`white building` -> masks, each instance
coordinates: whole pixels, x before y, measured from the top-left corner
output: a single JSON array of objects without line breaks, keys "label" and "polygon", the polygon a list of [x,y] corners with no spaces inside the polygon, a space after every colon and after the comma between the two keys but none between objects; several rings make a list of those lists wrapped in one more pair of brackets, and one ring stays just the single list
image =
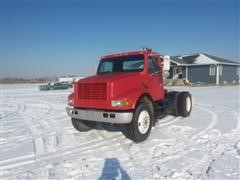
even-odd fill
[{"label": "white building", "polygon": [[75,82],[79,80],[85,78],[81,76],[79,77],[74,76],[72,77],[61,77],[57,80],[60,82],[69,82],[70,83]]}]

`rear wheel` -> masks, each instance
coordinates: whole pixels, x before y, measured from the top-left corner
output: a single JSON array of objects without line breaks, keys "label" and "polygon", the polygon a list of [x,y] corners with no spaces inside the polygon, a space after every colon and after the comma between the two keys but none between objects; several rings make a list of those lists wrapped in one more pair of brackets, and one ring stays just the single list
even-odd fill
[{"label": "rear wheel", "polygon": [[179,116],[178,107],[178,97],[180,93],[181,92],[173,91],[171,93],[170,91],[167,95],[168,98],[172,100],[172,107],[173,105],[171,115],[178,116]]},{"label": "rear wheel", "polygon": [[192,98],[189,92],[181,92],[178,97],[178,112],[180,116],[187,117],[190,115],[192,108]]},{"label": "rear wheel", "polygon": [[128,132],[129,138],[136,142],[141,142],[147,139],[151,131],[153,119],[153,115],[151,109],[147,104],[143,103],[139,104],[134,113],[133,119],[131,123],[129,124],[128,125]]},{"label": "rear wheel", "polygon": [[80,120],[81,119],[76,119],[72,118],[71,121],[72,119],[72,123],[75,129],[79,131],[84,132],[88,131],[94,128],[96,124],[95,122]]}]

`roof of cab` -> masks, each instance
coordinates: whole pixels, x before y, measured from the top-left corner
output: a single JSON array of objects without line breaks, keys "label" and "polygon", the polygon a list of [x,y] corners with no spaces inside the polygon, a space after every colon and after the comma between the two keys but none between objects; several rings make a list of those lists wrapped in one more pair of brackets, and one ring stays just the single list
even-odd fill
[{"label": "roof of cab", "polygon": [[148,52],[152,54],[159,54],[155,52],[154,52],[151,50],[141,50],[139,51],[133,51],[118,53],[113,54],[100,57],[102,58],[100,59],[107,59],[111,58],[124,56],[135,55],[139,55],[144,54]]}]

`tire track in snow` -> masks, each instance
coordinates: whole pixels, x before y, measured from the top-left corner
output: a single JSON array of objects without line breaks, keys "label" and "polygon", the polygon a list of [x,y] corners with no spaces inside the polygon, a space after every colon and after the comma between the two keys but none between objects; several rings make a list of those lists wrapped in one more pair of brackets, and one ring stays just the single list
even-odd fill
[{"label": "tire track in snow", "polygon": [[[153,159],[155,164],[162,164],[167,162],[171,160],[177,159],[192,152],[193,151],[195,151],[195,147],[192,147],[192,144],[201,136],[205,134],[216,126],[218,122],[218,117],[216,113],[204,107],[197,105],[194,107],[201,109],[211,115],[210,122],[207,126],[196,134],[193,135],[190,139],[185,142],[183,141],[177,143],[177,141],[172,138],[165,140],[153,140],[159,145],[152,147],[154,148],[146,148],[145,150],[141,149],[144,147],[138,148],[132,152],[131,153],[132,155],[137,154],[139,155],[136,158],[146,157],[143,155],[146,153],[150,155],[154,155],[154,151],[157,149],[161,149],[162,147],[166,147],[170,148],[171,147],[175,147],[172,153],[161,156],[161,159],[158,159],[158,157],[152,157],[147,159],[142,159],[142,162],[144,162],[143,167],[144,169],[144,166],[149,166],[153,164]],[[181,118],[178,117],[173,119],[170,123],[166,122],[164,126],[164,124],[159,127],[162,127],[167,126],[172,124],[176,122]],[[162,128],[157,128],[160,129]]]},{"label": "tire track in snow", "polygon": [[213,111],[205,107],[204,105],[196,104],[196,106],[194,107],[199,108],[207,112],[211,115],[211,121],[207,127],[201,131],[196,135],[195,135],[193,139],[195,139],[199,136],[206,133],[208,131],[214,128],[214,126],[215,128],[218,122],[218,115]]},{"label": "tire track in snow", "polygon": [[[18,165],[22,167],[22,166],[26,166],[32,163],[37,163],[39,162],[35,162],[34,159],[38,159],[39,157],[40,156],[33,157],[28,157],[24,159],[25,158],[20,159],[23,161],[17,163],[16,164],[15,159],[9,160],[7,162],[15,165],[12,166],[13,169],[14,166],[14,170],[17,166],[18,168]],[[109,145],[110,147],[109,142],[109,138],[105,139],[101,138],[105,141],[108,141],[106,144],[106,146],[102,148],[108,149]],[[85,144],[84,146],[88,147],[89,145],[93,144],[95,144],[95,142],[89,142],[89,144]],[[3,168],[3,170],[6,170],[6,168],[10,168],[11,166],[12,165],[8,165]],[[93,148],[89,148],[88,152],[95,151],[95,149]],[[71,153],[73,151],[76,151],[75,147],[74,149],[70,149]],[[67,154],[72,154],[68,152],[69,150],[68,148],[66,151]],[[47,159],[51,159],[53,157],[51,156]],[[99,142],[99,139],[97,139],[96,142]],[[62,154],[58,155],[61,156],[65,156]],[[118,140],[113,141],[117,143]],[[122,135],[118,136],[121,137],[121,136]],[[95,145],[98,146],[98,145],[99,144]],[[110,139],[112,138],[111,136]],[[69,159],[69,156],[68,157]]]},{"label": "tire track in snow", "polygon": [[[11,107],[12,104],[17,106],[16,110],[5,115],[1,120],[1,129],[0,134],[2,139],[5,139],[5,141],[1,142],[1,146],[5,149],[1,150],[5,152],[7,151],[17,147],[19,143],[25,140],[25,137],[21,135],[17,135],[17,134],[21,134],[26,130],[25,125],[22,121],[14,120],[19,117],[18,116],[18,115],[26,111],[25,106],[24,104],[19,102],[19,101],[9,99],[5,104],[7,104]],[[13,128],[13,124],[15,125]]]},{"label": "tire track in snow", "polygon": [[[57,136],[55,137],[53,136],[61,134],[60,131],[64,130],[56,124],[56,121],[49,117],[51,116],[55,113],[53,104],[48,102],[49,101],[35,100],[28,99],[24,98],[26,99],[21,99],[22,103],[23,101],[26,106],[26,112],[21,114],[23,118],[28,123],[28,127],[29,127],[32,133],[31,135],[32,137],[35,152],[38,153],[44,153],[44,151],[50,148],[50,149],[54,149],[55,148],[53,144],[52,144],[55,141],[59,141],[58,140],[54,140],[60,138]],[[39,107],[44,109],[44,112],[39,114],[35,113],[34,114],[31,112],[35,112],[36,107],[35,106],[36,103]],[[69,143],[67,144],[72,144],[72,141],[69,140],[69,135],[67,139],[65,137],[65,142],[68,138]],[[53,147],[49,147],[49,141],[52,146]],[[48,137],[45,135],[47,134],[51,135]],[[30,102],[30,104],[27,103]],[[48,145],[45,144],[48,143]]]},{"label": "tire track in snow", "polygon": [[[43,132],[42,130],[39,135],[34,136],[32,137],[37,139],[40,138],[54,137],[55,136],[68,134],[73,135],[73,128],[65,128],[69,130],[68,133],[64,132],[58,132],[57,130],[53,130],[53,131],[57,131],[52,134],[51,135],[51,130],[55,128],[52,127],[55,126],[59,127],[56,122],[54,112],[56,113],[56,109],[53,109],[53,111],[50,111],[49,114],[46,114],[47,117],[42,117],[43,119],[48,121],[50,130],[47,130],[43,128]],[[103,148],[95,147],[89,147],[89,143],[84,145],[89,148],[86,153],[90,155],[97,151],[99,149],[103,149],[107,151],[110,151],[112,147],[112,149],[117,148],[121,148],[127,153],[131,152],[131,149],[129,152],[128,148],[131,144],[127,141],[125,139],[121,138],[123,135],[121,135],[115,139],[117,140],[113,142],[109,142],[113,144],[109,144],[101,145],[99,146]],[[32,164],[25,164],[22,168],[18,166],[16,169],[17,171],[15,175],[19,175],[22,172],[31,171],[40,168],[48,163],[50,164],[56,162],[64,163],[63,162],[65,161],[61,158],[61,155],[52,158],[51,160],[51,154],[47,153],[41,154],[43,155],[48,154],[50,155],[46,157],[46,162],[42,162],[40,158],[40,162],[36,162],[34,158],[33,157],[34,161]],[[216,112],[209,113],[211,112],[207,113],[210,114],[210,118],[211,122],[209,122],[207,126],[199,132],[197,133],[201,135],[198,136],[198,138],[196,133],[196,141],[203,136],[216,127],[217,122],[215,120],[218,120],[218,118],[214,120],[214,118],[213,114]],[[186,145],[187,141],[182,144],[176,144],[176,149],[177,149],[188,152],[185,155],[190,152],[194,151],[194,147],[195,147],[202,142],[197,142],[190,147],[187,146],[186,149],[181,149],[181,145]],[[94,131],[94,134],[97,134],[97,140],[93,142],[92,143],[101,141],[107,139],[105,135],[100,132],[98,132]],[[165,143],[164,145],[169,146],[174,146],[175,142],[172,139],[165,141],[166,140],[156,141],[156,143],[159,142],[162,144]],[[169,126],[174,123],[178,121],[174,118],[172,119],[168,119],[172,122],[163,122],[163,124],[160,124],[159,129],[163,128],[161,127]],[[76,156],[81,156],[82,152],[80,150],[81,146],[78,151],[76,148],[76,153],[74,153],[75,151],[71,154],[70,151],[70,160],[76,158]],[[203,110],[207,109],[209,110],[209,108],[205,106],[197,105],[197,108],[201,109],[203,107],[202,111]],[[145,153],[149,152],[148,148],[140,150]],[[31,158],[27,160],[23,158],[21,161],[23,160],[24,164],[25,163],[32,159]],[[77,139],[72,138],[72,142],[76,144],[77,143]],[[122,145],[115,146],[114,147],[115,143],[119,143]],[[9,165],[14,164],[14,160],[8,163],[11,164]],[[70,148],[67,147],[66,151],[71,150]],[[153,151],[150,151],[149,155],[152,155]],[[176,155],[182,155],[178,153],[182,151],[178,151]],[[152,130],[158,130],[158,129],[157,125],[156,128]],[[182,156],[176,157],[176,159],[182,157]],[[145,163],[143,158],[143,160],[143,167]],[[203,162],[205,162],[204,157],[203,159],[202,163]],[[14,170],[10,168],[10,171],[14,171]],[[62,154],[62,156],[67,156],[67,155]],[[166,159],[165,163],[166,162],[170,160]],[[134,143],[132,146],[136,147]],[[30,122],[34,124],[34,121]],[[109,135],[111,136],[111,134],[109,131]],[[131,154],[127,156],[131,157]],[[158,162],[154,160],[154,162],[152,163]],[[8,178],[13,176],[8,176],[7,174]],[[66,161],[67,160],[69,159],[66,157]],[[52,120],[54,120],[53,122],[52,124]],[[113,137],[109,137],[110,139]],[[138,144],[138,146],[140,145],[142,144]],[[8,172],[4,173],[8,174]],[[238,123],[237,128],[239,125]],[[18,160],[17,163],[19,163]],[[4,164],[7,165],[7,163]],[[39,117],[34,117],[37,118]]]},{"label": "tire track in snow", "polygon": [[231,114],[235,117],[236,121],[236,127],[235,129],[239,130],[240,128],[240,109],[237,110],[239,111],[235,111],[231,109],[227,109],[219,106],[207,104],[201,103],[197,104],[200,106],[202,106],[207,108],[216,109],[214,110],[219,110],[226,113],[226,112]]},{"label": "tire track in snow", "polygon": [[[35,101],[28,99],[21,99],[19,98],[17,102],[16,100],[12,101],[11,100],[7,103],[17,104],[18,108],[19,109],[15,111],[4,117],[8,119],[8,123],[10,123],[12,119],[22,117],[22,121],[19,120],[19,123],[23,124],[20,126],[18,124],[14,127],[12,135],[17,133],[19,131],[24,130],[21,126],[24,126],[24,123],[27,123],[31,131],[31,134],[35,136],[39,134],[40,131],[38,126],[36,126],[37,124],[42,127],[43,131],[49,128],[49,126],[47,122],[42,121],[43,117],[45,116],[40,117],[40,116],[33,115],[31,111],[35,111],[35,108],[31,106],[35,104],[39,106],[40,106],[40,110],[43,108],[47,107],[47,112],[45,113],[50,113],[51,110],[52,112],[52,108],[48,105],[44,104],[40,104],[39,101]],[[43,142],[41,138],[29,138],[29,137],[25,139],[23,137],[22,140],[27,140],[31,139],[34,147],[35,153],[43,153]],[[7,140],[4,144],[4,150],[7,151],[13,148],[13,147],[16,148],[19,141],[11,141],[17,138],[9,138],[9,136]],[[28,101],[32,103],[28,105]],[[32,121],[35,120],[34,122]]]},{"label": "tire track in snow", "polygon": [[[37,119],[37,118],[41,120],[43,118],[39,117],[39,118],[35,115],[34,117],[34,115],[30,113],[26,113],[24,116],[30,116],[32,120],[33,119]],[[56,121],[49,121],[50,120],[54,120],[48,117],[47,117],[43,119],[48,120],[48,122],[50,122],[53,124],[55,124],[51,122],[56,122]],[[40,145],[36,145],[39,147],[41,145],[42,147],[42,143],[45,147],[45,141],[41,142],[43,141],[41,139]],[[42,128],[43,130],[49,127],[46,126]],[[55,135],[54,133],[49,135],[51,136],[51,137]],[[109,149],[106,145],[105,149]],[[23,164],[27,164],[27,162],[23,162]],[[75,144],[74,143],[76,144],[77,143],[75,142],[71,144]],[[61,127],[61,132],[63,130]],[[26,118],[29,119],[28,117]],[[59,126],[54,126],[57,127]],[[41,133],[44,134],[46,133]],[[59,132],[58,134],[60,134]],[[37,136],[39,136],[38,134]],[[91,151],[90,149],[89,151]],[[30,160],[29,162],[31,162]],[[40,122],[41,124],[41,121]]]},{"label": "tire track in snow", "polygon": [[240,110],[239,108],[239,112],[232,112],[235,117],[237,120],[237,124],[235,129],[239,131],[240,131],[240,112],[239,114]]},{"label": "tire track in snow", "polygon": [[[43,167],[43,166],[48,164],[51,163],[59,161],[62,162],[66,160],[74,159],[80,155],[86,154],[98,151],[101,149],[108,149],[112,147],[116,148],[120,148],[122,144],[118,143],[121,138],[122,140],[123,136],[121,135],[116,135],[99,141],[99,139],[90,142],[84,143],[78,146],[64,150],[45,154],[32,157],[30,157],[22,158],[20,163],[16,163],[16,159],[7,160],[8,164],[10,162],[12,163],[5,166],[2,166],[2,169],[4,177],[16,175],[20,173],[26,172],[35,168]],[[18,172],[18,168],[20,168],[19,170]]]},{"label": "tire track in snow", "polygon": [[[205,134],[209,131],[213,129],[214,129],[214,126],[215,128],[218,122],[218,115],[213,111],[201,105],[201,107],[199,104],[195,104],[196,106],[194,107],[199,108],[207,112],[211,115],[211,119],[210,122],[207,127],[206,127],[202,130],[198,132],[199,133],[193,135],[192,138],[190,138],[189,142],[187,142],[188,146],[184,148],[182,152],[180,152],[180,154],[173,156],[172,157],[172,158],[167,159],[167,161],[171,159],[171,160],[173,159],[177,159],[195,150],[195,148],[188,150],[190,151],[186,151],[189,147],[191,148],[191,145],[199,139],[199,137]],[[166,162],[166,160],[162,161],[161,162],[161,163]],[[202,160],[201,158],[200,162]]]},{"label": "tire track in snow", "polygon": [[[211,168],[212,164],[218,157],[222,156],[228,147],[231,146],[231,143],[226,143],[228,144],[224,144],[225,149],[221,146],[217,146],[214,150],[215,153],[210,155],[205,153],[201,159],[195,164],[190,167],[184,168],[181,170],[180,174],[185,174],[183,173],[189,172],[196,173],[193,178],[199,178],[204,177],[204,171],[207,175]],[[215,141],[218,141],[222,136],[220,132],[219,136],[214,136],[214,138],[210,137],[208,137],[209,135],[210,130],[213,130],[216,126],[218,122],[218,118],[217,114],[213,111],[208,108],[213,106],[209,105],[203,104],[198,104],[200,107],[212,115],[212,122],[203,130],[192,138],[192,142],[189,143],[193,145],[194,146],[192,147],[201,145],[205,147],[205,143],[210,143],[210,144]],[[186,151],[186,153],[176,158],[180,158],[181,156],[186,155],[191,152],[190,148],[190,151]],[[180,175],[180,177],[176,176],[175,178],[182,178]],[[213,108],[217,110],[218,107]],[[193,152],[195,148],[192,148]],[[238,126],[238,124],[236,128],[237,130]],[[239,119],[235,118],[238,120],[239,123]]]},{"label": "tire track in snow", "polygon": [[[198,163],[191,167],[194,170],[192,171],[196,171],[196,169],[201,170],[199,173],[197,178],[199,178],[205,174],[203,172],[207,173],[206,174],[207,177],[209,172],[212,168],[212,164],[220,157],[225,153],[226,149],[227,149],[231,146],[232,142],[228,142],[227,145],[225,142],[224,146],[225,148],[221,147],[223,146],[218,146],[215,148],[214,149],[215,153],[211,155],[205,153]],[[239,139],[240,135],[240,133],[235,131],[234,133],[234,130],[239,130],[240,122],[239,113],[235,111],[229,110],[227,112],[231,114],[235,117],[236,121],[236,127],[233,129],[232,128],[233,131],[226,134],[233,134],[233,137],[235,132],[238,134],[235,139]],[[207,104],[199,104],[199,106],[205,107],[205,111],[211,108],[213,111],[214,109],[219,110],[226,112],[226,108],[222,108],[218,106],[214,106]],[[218,136],[213,139],[207,139],[207,143],[211,143],[210,144],[216,140],[221,139],[223,135],[220,134],[220,137]],[[199,140],[201,138],[201,134],[203,138],[204,137],[204,133],[206,138],[207,134],[208,133],[205,133],[201,132]],[[211,127],[210,129],[212,129]]]},{"label": "tire track in snow", "polygon": [[18,114],[19,114],[25,110],[25,108],[24,104],[17,102],[19,101],[13,100],[7,100],[7,102],[4,102],[2,106],[3,108],[5,104],[5,106],[6,106],[12,103],[12,104],[16,104],[17,106],[16,110],[12,111],[14,112],[9,112],[9,113],[4,115],[1,117],[0,118],[1,120],[2,118],[2,121],[7,118],[11,118],[17,115]]},{"label": "tire track in snow", "polygon": [[181,117],[179,117],[169,116],[169,118],[167,117],[163,120],[159,119],[161,120],[158,120],[155,127],[157,128],[155,129],[160,129],[161,128],[172,124],[180,120],[181,119],[183,118]]}]

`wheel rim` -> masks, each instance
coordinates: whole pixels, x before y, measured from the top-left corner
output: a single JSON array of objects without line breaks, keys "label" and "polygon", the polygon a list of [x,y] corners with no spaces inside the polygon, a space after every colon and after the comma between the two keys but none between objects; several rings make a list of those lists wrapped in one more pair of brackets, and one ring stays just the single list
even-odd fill
[{"label": "wheel rim", "polygon": [[150,116],[148,112],[144,110],[144,111],[141,112],[138,119],[138,127],[139,131],[141,134],[145,134],[148,130],[150,125]]},{"label": "wheel rim", "polygon": [[187,112],[189,112],[191,108],[191,100],[189,96],[186,98],[186,108]]}]

